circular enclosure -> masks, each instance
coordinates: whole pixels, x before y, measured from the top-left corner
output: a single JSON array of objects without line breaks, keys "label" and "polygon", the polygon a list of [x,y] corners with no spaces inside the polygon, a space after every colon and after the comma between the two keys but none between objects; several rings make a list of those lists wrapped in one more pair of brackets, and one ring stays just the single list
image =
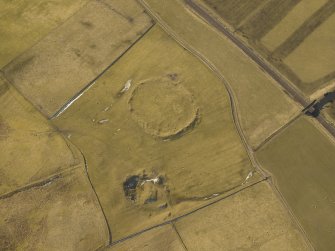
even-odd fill
[{"label": "circular enclosure", "polygon": [[198,109],[190,92],[180,84],[167,81],[165,82],[147,82],[139,84],[134,90],[129,101],[129,106],[133,119],[148,133],[155,136],[163,138],[167,138],[178,134],[184,132],[188,129],[193,127],[197,119],[198,114]]}]

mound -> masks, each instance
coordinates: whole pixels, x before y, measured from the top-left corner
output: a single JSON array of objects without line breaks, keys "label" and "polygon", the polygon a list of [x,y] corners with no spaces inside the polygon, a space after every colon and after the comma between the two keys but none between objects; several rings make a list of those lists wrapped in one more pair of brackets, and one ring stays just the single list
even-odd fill
[{"label": "mound", "polygon": [[143,128],[146,133],[162,138],[170,138],[186,131],[194,126],[198,117],[198,109],[190,92],[181,85],[167,80],[166,81],[156,82],[145,82],[138,85],[134,90],[129,101],[129,108],[132,114],[133,119]]}]

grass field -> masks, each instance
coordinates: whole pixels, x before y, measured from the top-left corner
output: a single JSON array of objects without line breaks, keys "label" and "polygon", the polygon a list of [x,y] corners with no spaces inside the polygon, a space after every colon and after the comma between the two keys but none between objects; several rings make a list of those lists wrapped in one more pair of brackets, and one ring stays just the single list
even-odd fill
[{"label": "grass field", "polygon": [[56,1],[48,0],[32,0],[28,1],[14,0],[4,0],[0,2],[0,37],[2,38],[0,41],[0,69],[17,56],[33,45],[47,34],[53,29],[62,23],[88,2],[88,0],[60,0]]},{"label": "grass field", "polygon": [[230,102],[225,87],[217,77],[194,57],[181,47],[157,26],[152,29],[67,110],[53,121],[58,128],[69,136],[72,142],[80,148],[87,160],[89,174],[112,230],[114,241],[168,219],[170,219],[206,203],[207,199],[215,197],[243,184],[247,176],[253,170],[246,152],[232,120]]},{"label": "grass field", "polygon": [[[231,17],[236,13],[243,12],[246,8],[244,4],[237,6],[233,11],[227,12],[231,7],[235,5],[235,1],[212,1],[202,0],[206,7],[210,9],[220,16],[223,21],[233,26],[231,27],[242,40],[259,53],[271,63],[306,95],[310,96],[320,88],[327,86],[335,77],[335,65],[331,60],[333,53],[332,46],[335,40],[332,32],[335,8],[335,2],[323,0],[306,0],[302,1],[298,0],[275,0],[267,1],[265,4],[261,2],[257,3],[253,6],[253,10],[249,9],[249,15],[241,15],[244,19],[235,23],[231,21]],[[247,1],[251,5],[251,1]]]},{"label": "grass field", "polygon": [[56,131],[40,113],[35,110],[33,106],[24,99],[13,87],[6,83],[0,77],[0,157],[1,161],[0,170],[0,195],[9,193],[35,182],[40,181],[71,167],[78,165],[81,161],[80,155],[70,148],[71,145]]},{"label": "grass field", "polygon": [[146,0],[145,2],[155,11],[168,26],[172,28],[177,35],[214,65],[223,76],[233,91],[242,128],[248,141],[252,146],[256,146],[292,118],[299,109],[283,91],[277,87],[273,80],[267,75],[243,53],[229,41],[224,37],[220,35],[198,18],[190,13],[181,2],[172,0],[163,2],[164,4],[157,0]]},{"label": "grass field", "polygon": [[88,4],[62,25],[21,56],[17,58],[4,68],[5,75],[20,91],[27,98],[48,117],[54,115],[62,106],[99,75],[139,38],[148,29],[152,26],[151,20],[136,1],[126,0],[121,4],[115,0],[103,0],[99,1],[92,1]]},{"label": "grass field", "polygon": [[295,251],[310,250],[297,226],[293,224],[289,215],[269,186],[266,182],[261,182],[236,194],[210,206],[178,220],[175,224],[176,228],[180,235],[188,250],[257,250],[286,251]]},{"label": "grass field", "polygon": [[294,213],[297,217],[313,244],[316,250],[331,250],[335,243],[334,235],[335,217],[335,189],[334,185],[335,171],[334,167],[335,159],[335,147],[333,142],[311,122],[309,118],[301,117],[257,152],[257,156],[262,166],[273,174],[280,190],[283,196]]},{"label": "grass field", "polygon": [[102,212],[96,197],[87,178],[83,164],[81,167],[63,174],[56,179],[44,185],[21,191],[7,198],[0,199],[0,250],[48,250],[52,251],[63,250],[95,250],[100,247],[108,244],[109,239],[107,226]]}]

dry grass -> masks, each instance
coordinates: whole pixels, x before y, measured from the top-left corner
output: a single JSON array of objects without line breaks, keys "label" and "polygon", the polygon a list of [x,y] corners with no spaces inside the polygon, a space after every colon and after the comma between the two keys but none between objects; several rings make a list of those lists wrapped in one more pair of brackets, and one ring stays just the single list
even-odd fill
[{"label": "dry grass", "polygon": [[69,17],[82,7],[83,7],[88,0],[60,0],[56,1],[48,0],[31,0],[27,1],[15,0],[5,0],[0,2],[0,38],[0,69],[27,49],[29,48],[46,35],[53,29],[65,21]]},{"label": "dry grass", "polygon": [[0,200],[0,250],[48,250],[52,251],[65,250],[72,250],[91,251],[108,244],[108,229],[98,202],[84,171],[84,166],[63,174],[61,177],[43,186],[37,187],[17,193],[7,198]]},{"label": "dry grass", "polygon": [[68,101],[93,80],[111,64],[141,36],[152,24],[150,19],[136,1],[130,0],[122,1],[122,5],[118,0],[96,0],[89,3],[66,22],[43,39],[32,48],[16,59],[4,68],[5,75],[20,91],[26,97],[33,103],[46,115],[50,117],[55,113]]},{"label": "dry grass", "polygon": [[179,220],[175,223],[176,228],[180,235],[188,250],[257,250],[286,251],[299,251],[310,250],[301,233],[292,221],[289,215],[265,181],[251,187],[193,214]]},{"label": "dry grass", "polygon": [[[55,125],[65,132],[82,151],[87,160],[89,174],[112,230],[113,242],[141,230],[185,213],[206,203],[212,198],[231,189],[241,186],[247,176],[253,169],[232,120],[231,108],[226,89],[220,80],[200,62],[181,47],[158,27],[154,27],[67,110],[54,120]],[[177,137],[160,138],[145,129],[145,124],[139,123],[134,115],[135,109],[130,109],[129,102],[138,88],[145,83],[158,86],[164,83],[170,83],[179,94],[177,99],[171,88],[145,88],[139,98],[148,97],[150,102],[140,103],[142,111],[153,111],[152,117],[142,116],[149,126],[157,125],[161,128],[167,128],[173,132],[180,124],[176,117],[180,115],[188,117],[188,112],[192,112],[185,103],[191,95],[194,106],[199,109],[199,122]],[[160,120],[166,116],[172,120]]]},{"label": "dry grass", "polygon": [[183,251],[185,250],[177,234],[170,224],[168,225],[162,226],[141,234],[137,236],[106,249],[106,251],[135,251],[139,250],[144,251]]},{"label": "dry grass", "polygon": [[182,3],[174,0],[161,2],[157,0],[145,0],[149,5],[163,20],[177,35],[214,64],[220,73],[224,76],[234,93],[242,128],[249,142],[252,146],[256,146],[288,121],[299,109],[283,91],[278,88],[276,83],[242,52],[234,45],[224,37],[220,35],[201,20],[189,12]]},{"label": "dry grass", "polygon": [[14,88],[0,80],[0,157],[1,161],[0,170],[0,196],[30,184],[44,179],[54,174],[79,164],[81,160],[78,154],[74,152],[69,148],[70,144],[64,140],[60,134],[51,126],[45,118],[41,115],[21,96],[17,92]]},{"label": "dry grass", "polygon": [[316,250],[331,250],[335,244],[335,240],[332,230],[335,224],[335,210],[334,206],[335,198],[335,189],[334,185],[335,173],[334,165],[335,161],[335,146],[324,133],[319,130],[308,118],[301,117],[257,152],[257,156],[262,166],[271,172],[274,176],[278,184],[279,189],[294,213],[306,231]]}]

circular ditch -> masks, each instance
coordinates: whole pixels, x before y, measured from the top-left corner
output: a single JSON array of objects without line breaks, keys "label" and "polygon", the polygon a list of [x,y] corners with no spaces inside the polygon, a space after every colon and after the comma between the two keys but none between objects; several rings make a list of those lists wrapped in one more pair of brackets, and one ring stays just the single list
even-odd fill
[{"label": "circular ditch", "polygon": [[198,108],[196,105],[191,93],[186,88],[179,84],[168,81],[162,82],[147,82],[139,84],[133,91],[129,100],[129,107],[133,119],[137,122],[139,126],[143,128],[146,133],[162,138],[169,138],[180,134],[194,127],[198,118]]}]

